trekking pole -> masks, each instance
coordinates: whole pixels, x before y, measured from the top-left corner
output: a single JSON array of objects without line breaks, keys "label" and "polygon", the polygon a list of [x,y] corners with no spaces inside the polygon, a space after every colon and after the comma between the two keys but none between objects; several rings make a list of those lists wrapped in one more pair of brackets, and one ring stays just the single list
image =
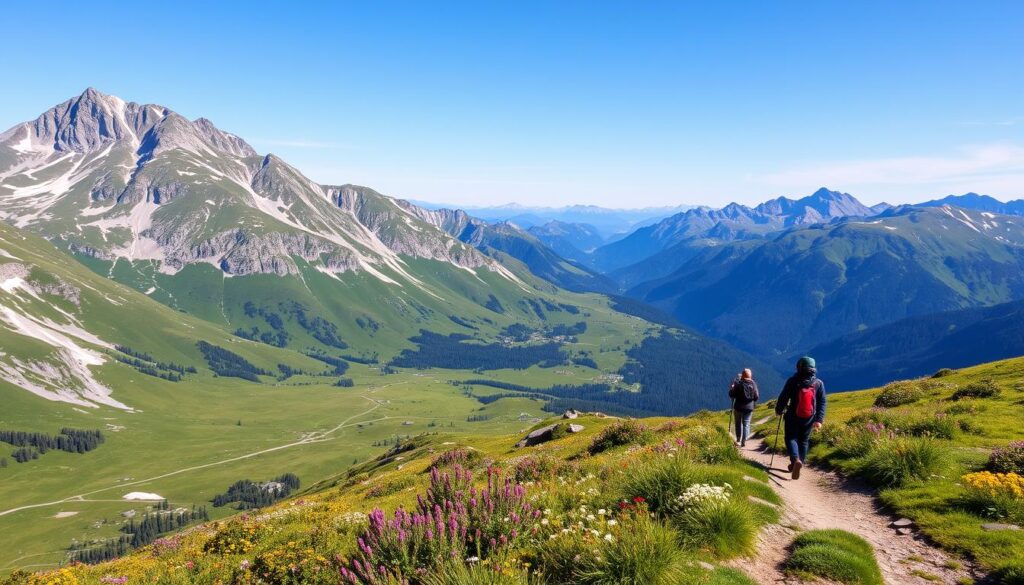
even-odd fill
[{"label": "trekking pole", "polygon": [[781,427],[783,417],[781,415],[777,418],[779,419],[776,432],[775,439],[770,462],[769,466],[769,470],[773,469],[774,458],[777,448]]}]

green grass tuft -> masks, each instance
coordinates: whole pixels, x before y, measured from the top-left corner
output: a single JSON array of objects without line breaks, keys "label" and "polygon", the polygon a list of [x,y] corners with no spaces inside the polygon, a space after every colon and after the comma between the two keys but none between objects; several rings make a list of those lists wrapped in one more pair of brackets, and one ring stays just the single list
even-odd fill
[{"label": "green grass tuft", "polygon": [[840,530],[832,529],[810,531],[800,535],[794,542],[792,552],[786,563],[787,571],[799,575],[806,575],[829,579],[852,585],[883,585],[883,580],[872,546],[859,536]]}]

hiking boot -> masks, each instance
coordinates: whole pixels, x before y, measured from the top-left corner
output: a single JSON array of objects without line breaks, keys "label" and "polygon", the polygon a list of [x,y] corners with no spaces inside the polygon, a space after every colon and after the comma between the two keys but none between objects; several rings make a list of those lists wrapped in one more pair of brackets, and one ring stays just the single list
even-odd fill
[{"label": "hiking boot", "polygon": [[792,472],[793,470],[793,462],[790,462],[787,466],[787,470],[788,472]]},{"label": "hiking boot", "polygon": [[799,480],[800,474],[803,464],[801,461],[797,460],[791,464],[792,478],[794,480]]}]

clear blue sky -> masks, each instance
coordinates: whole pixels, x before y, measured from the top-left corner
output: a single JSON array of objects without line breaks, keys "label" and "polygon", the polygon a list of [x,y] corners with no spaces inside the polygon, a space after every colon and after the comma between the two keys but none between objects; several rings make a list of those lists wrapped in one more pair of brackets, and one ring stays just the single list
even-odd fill
[{"label": "clear blue sky", "polygon": [[515,201],[526,204],[590,203],[626,207],[688,203],[754,202],[780,194],[801,195],[823,185],[853,193],[868,202],[909,201],[974,190],[1006,199],[1024,196],[1024,2],[533,2],[326,2],[320,7],[288,7],[292,3],[210,2],[172,7],[153,2],[6,2],[0,14],[3,70],[0,74],[0,129],[8,128],[91,86],[131,101],[159,103],[192,118],[203,116],[250,141],[259,151],[277,153],[319,182],[359,182],[395,196],[470,205]]}]

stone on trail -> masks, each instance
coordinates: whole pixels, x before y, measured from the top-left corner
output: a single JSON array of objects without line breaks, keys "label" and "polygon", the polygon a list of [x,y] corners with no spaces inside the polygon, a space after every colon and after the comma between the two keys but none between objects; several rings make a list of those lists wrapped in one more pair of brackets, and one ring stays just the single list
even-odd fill
[{"label": "stone on trail", "polygon": [[909,528],[905,527],[899,527],[901,528],[897,528],[896,532],[900,535],[904,536],[911,535],[913,531]]},{"label": "stone on trail", "polygon": [[914,522],[912,520],[905,518],[901,518],[891,523],[890,526],[897,528],[906,527],[914,526]]},{"label": "stone on trail", "polygon": [[982,529],[988,531],[1017,531],[1021,530],[1021,527],[1016,525],[1011,524],[999,523],[986,523],[982,525]]}]

